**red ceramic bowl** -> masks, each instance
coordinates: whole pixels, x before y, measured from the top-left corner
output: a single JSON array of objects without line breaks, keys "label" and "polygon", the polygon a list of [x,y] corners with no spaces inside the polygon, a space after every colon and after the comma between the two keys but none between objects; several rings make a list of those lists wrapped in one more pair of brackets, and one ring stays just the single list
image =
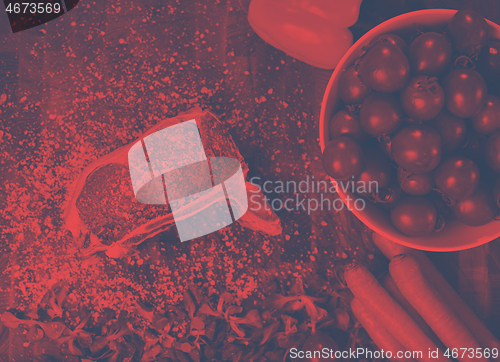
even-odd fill
[{"label": "red ceramic bowl", "polygon": [[[500,237],[500,221],[493,221],[481,227],[473,227],[465,225],[455,220],[448,222],[443,230],[424,237],[408,237],[397,230],[392,224],[388,215],[372,203],[367,202],[363,211],[351,210],[365,225],[385,237],[395,242],[412,248],[430,251],[454,251],[466,249],[481,245]],[[415,30],[415,24],[438,29],[443,29],[456,12],[456,10],[440,9],[413,11],[388,20],[369,31],[354,44],[341,59],[331,77],[326,89],[322,103],[320,118],[320,144],[322,152],[329,139],[329,133],[328,128],[330,119],[340,107],[338,91],[339,79],[344,69],[352,64],[361,55],[363,47],[367,45],[376,36],[388,33],[402,33]],[[500,40],[500,26],[489,21],[491,39]],[[348,197],[355,198],[350,192],[345,193],[339,190],[339,196],[344,200]]]}]

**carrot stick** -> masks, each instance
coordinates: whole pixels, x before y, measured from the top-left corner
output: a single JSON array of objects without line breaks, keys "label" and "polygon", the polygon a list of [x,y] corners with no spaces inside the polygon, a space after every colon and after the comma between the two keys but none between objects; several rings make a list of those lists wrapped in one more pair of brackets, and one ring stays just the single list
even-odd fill
[{"label": "carrot stick", "polygon": [[[500,342],[461,298],[459,295],[422,251],[409,248],[395,243],[387,239],[376,233],[373,233],[372,238],[374,242],[384,255],[390,260],[396,255],[401,254],[410,253],[416,257],[423,273],[428,280],[435,286],[446,302],[454,311],[471,332],[482,347],[490,349],[497,348],[500,352]],[[496,358],[491,357],[492,361],[500,362],[500,356]]]},{"label": "carrot stick", "polygon": [[449,306],[433,284],[425,278],[421,271],[420,267],[416,258],[410,254],[402,254],[394,257],[389,264],[390,273],[399,289],[403,295],[411,304],[423,318],[441,340],[450,350],[455,349],[459,350],[457,359],[461,362],[464,361],[489,362],[487,358],[469,358],[468,353],[462,353],[461,348],[471,348],[475,351],[481,347],[472,334]]},{"label": "carrot stick", "polygon": [[384,351],[387,357],[387,351],[390,351],[393,357],[388,359],[391,361],[398,361],[415,362],[415,359],[411,358],[397,358],[398,354],[399,353],[407,351],[400,342],[384,328],[382,324],[374,317],[376,313],[370,310],[369,306],[365,307],[358,299],[354,298],[351,303],[351,308],[355,317],[361,324],[380,351]]},{"label": "carrot stick", "polygon": [[372,239],[375,244],[382,253],[390,260],[396,255],[405,254],[412,252],[416,250],[396,243],[386,238],[375,232],[372,232]]},{"label": "carrot stick", "polygon": [[393,279],[389,273],[388,273],[380,280],[380,284],[384,287],[394,300],[400,304],[403,308],[412,318],[427,336],[441,349],[445,347],[436,335],[422,317],[405,298],[397,286]]},{"label": "carrot stick", "polygon": [[396,337],[406,350],[414,352],[422,352],[422,358],[416,358],[420,361],[436,362],[448,360],[440,354],[437,358],[428,357],[428,350],[436,351],[437,347],[424,332],[420,329],[416,323],[392,297],[388,293],[378,282],[374,276],[363,265],[352,265],[344,272],[344,278],[349,288],[356,298],[364,305],[368,305],[390,334]]},{"label": "carrot stick", "polygon": [[[495,347],[500,353],[500,342],[484,324],[481,320],[463,300],[451,285],[446,280],[433,264],[426,256],[423,252],[419,252],[415,257],[416,257],[427,278],[432,281],[434,285],[439,291],[448,305],[453,309],[458,316],[469,329],[479,343],[482,348],[491,350]],[[500,356],[496,358],[490,357],[492,361],[500,362]]]}]

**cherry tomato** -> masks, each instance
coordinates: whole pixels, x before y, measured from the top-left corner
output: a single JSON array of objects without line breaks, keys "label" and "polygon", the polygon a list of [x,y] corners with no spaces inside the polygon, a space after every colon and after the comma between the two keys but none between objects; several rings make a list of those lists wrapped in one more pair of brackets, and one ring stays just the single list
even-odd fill
[{"label": "cherry tomato", "polygon": [[450,40],[443,34],[432,32],[427,32],[417,37],[410,45],[408,52],[408,58],[411,68],[416,74],[434,76],[438,75],[444,71],[449,65],[451,61],[452,51]]},{"label": "cherry tomato", "polygon": [[388,43],[379,42],[369,49],[361,61],[359,71],[363,82],[370,87],[380,92],[391,93],[401,89],[409,78],[410,67],[407,59],[404,53],[398,46]]},{"label": "cherry tomato", "polygon": [[476,71],[471,69],[454,69],[446,77],[443,84],[443,88],[446,95],[446,106],[451,113],[462,118],[468,118],[473,116],[480,112],[486,102],[487,94],[487,86],[485,81],[481,75]]},{"label": "cherry tomato", "polygon": [[340,77],[339,82],[339,94],[341,98],[346,104],[350,104],[361,103],[364,99],[370,92],[370,88],[365,84],[364,84],[359,75],[356,65],[353,65],[344,70],[344,71]]},{"label": "cherry tomato", "polygon": [[436,208],[430,201],[423,197],[407,196],[400,201],[390,212],[391,219],[393,224],[399,231],[408,236],[423,236],[428,235],[434,231],[435,229],[438,216]]},{"label": "cherry tomato", "polygon": [[410,172],[400,168],[398,171],[398,180],[400,184],[403,191],[410,195],[417,196],[422,196],[427,194],[431,192],[433,188],[434,184],[434,178],[432,173],[416,173]]},{"label": "cherry tomato", "polygon": [[495,181],[494,192],[494,200],[495,200],[498,207],[500,207],[500,178],[497,178],[496,183]]},{"label": "cherry tomato", "polygon": [[482,50],[479,59],[479,66],[485,76],[493,78],[494,81],[500,79],[500,41],[490,41]]},{"label": "cherry tomato", "polygon": [[389,163],[382,153],[372,148],[364,148],[365,163],[366,167],[360,174],[355,177],[355,182],[358,192],[361,196],[370,197],[379,192],[379,190],[388,186],[391,179],[392,169]]},{"label": "cherry tomato", "polygon": [[417,121],[427,121],[432,119],[440,113],[445,101],[445,96],[442,88],[437,81],[437,78],[420,75],[410,79],[407,85],[401,90],[400,98],[403,109],[409,117]]},{"label": "cherry tomato", "polygon": [[479,54],[481,47],[485,46],[489,38],[489,27],[485,19],[481,15],[474,11],[470,10],[459,10],[453,17],[448,24],[447,33],[451,40],[453,45],[459,49],[462,53],[472,55]]},{"label": "cherry tomato", "polygon": [[491,169],[496,172],[500,172],[500,131],[490,136],[486,142],[485,151],[485,158],[486,162]]},{"label": "cherry tomato", "polygon": [[431,124],[437,129],[441,136],[442,142],[442,153],[448,153],[456,149],[464,143],[467,132],[466,122],[462,119],[452,115],[446,112],[447,113],[442,113],[437,116]]},{"label": "cherry tomato", "polygon": [[376,93],[372,93],[366,97],[362,104],[359,117],[362,128],[369,134],[375,136],[379,136],[394,132],[399,126],[403,117],[403,111],[396,97],[390,94]]},{"label": "cherry tomato", "polygon": [[343,109],[335,114],[332,118],[329,124],[329,130],[330,140],[340,136],[349,136],[355,139],[356,141],[361,142],[366,138],[366,134],[361,127],[358,118],[345,109]]},{"label": "cherry tomato", "polygon": [[[337,343],[330,337],[324,333],[316,332],[316,333],[307,338],[302,347],[302,351],[322,351],[323,347],[329,350],[333,350],[333,353],[339,351],[339,347]],[[316,357],[309,358],[305,357],[304,361],[311,362],[325,362],[334,361],[336,357],[330,358],[331,354],[330,357],[326,358]]]},{"label": "cherry tomato", "polygon": [[373,38],[368,45],[368,48],[378,43],[389,43],[397,46],[404,51],[406,49],[407,45],[405,41],[399,36],[394,34],[383,34]]},{"label": "cherry tomato", "polygon": [[426,125],[412,125],[401,130],[394,138],[391,145],[391,151],[393,158],[400,167],[412,172],[425,173],[432,171],[439,163],[441,159],[441,137],[435,129]]},{"label": "cherry tomato", "polygon": [[453,212],[457,219],[467,225],[472,226],[480,226],[486,224],[495,218],[497,213],[497,206],[493,198],[492,193],[485,184],[480,183],[474,193],[470,196],[457,202],[453,207]]},{"label": "cherry tomato", "polygon": [[500,130],[500,97],[492,95],[488,95],[484,108],[475,116],[471,119],[471,123],[473,127],[478,133],[486,135],[490,134],[496,131]]},{"label": "cherry tomato", "polygon": [[463,157],[452,157],[441,163],[436,170],[435,175],[435,182],[438,189],[446,196],[451,199],[463,199],[468,197],[476,190],[480,177],[480,172],[478,166],[470,159]]},{"label": "cherry tomato", "polygon": [[322,159],[325,172],[330,176],[336,180],[347,180],[354,176],[356,176],[364,169],[364,159],[362,150],[359,144],[354,139],[345,136],[341,136],[330,141],[326,146],[323,152]]}]

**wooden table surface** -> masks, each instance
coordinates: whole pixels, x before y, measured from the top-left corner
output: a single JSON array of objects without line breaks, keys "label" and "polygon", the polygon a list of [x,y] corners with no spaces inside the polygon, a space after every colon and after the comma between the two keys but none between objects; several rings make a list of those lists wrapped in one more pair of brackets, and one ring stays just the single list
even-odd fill
[{"label": "wooden table surface", "polygon": [[[252,31],[246,19],[249,0],[180,1],[128,0],[82,1],[77,8],[59,19],[34,29],[12,35],[6,21],[0,18],[0,96],[6,95],[4,102],[0,97],[1,141],[0,203],[3,216],[0,221],[4,254],[20,263],[35,262],[48,253],[54,254],[50,235],[58,235],[62,226],[61,215],[68,186],[91,161],[135,139],[139,133],[159,121],[195,105],[207,106],[225,123],[250,168],[250,177],[257,176],[262,180],[299,182],[313,176],[318,180],[325,177],[321,166],[318,139],[319,110],[324,90],[332,71],[318,69],[296,60],[266,44]],[[304,251],[319,243],[336,244],[337,259],[360,258],[370,263],[369,254],[378,254],[371,244],[366,229],[348,212],[314,214],[279,211],[285,234],[291,237],[283,245],[282,262],[294,262],[304,257]],[[470,251],[431,255],[454,286],[460,289],[465,298],[493,328],[500,320],[500,280],[497,261],[500,257],[500,248],[496,242]],[[352,29],[356,38],[382,21],[404,12],[426,8],[472,8],[500,24],[500,2],[492,0],[459,1],[445,0],[364,0],[359,21]]]}]

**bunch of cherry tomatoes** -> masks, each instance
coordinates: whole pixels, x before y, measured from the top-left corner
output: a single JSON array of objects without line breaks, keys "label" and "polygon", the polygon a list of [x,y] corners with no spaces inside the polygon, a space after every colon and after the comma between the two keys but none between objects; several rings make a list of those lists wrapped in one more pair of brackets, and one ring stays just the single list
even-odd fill
[{"label": "bunch of cherry tomatoes", "polygon": [[339,94],[346,106],[332,117],[329,126],[330,140],[323,152],[323,163],[326,173],[338,182],[370,183],[377,186],[357,193],[386,209],[394,226],[407,236],[424,236],[443,228],[447,220],[454,218],[470,226],[480,226],[495,220],[500,204],[500,62],[500,42],[489,40],[489,27],[484,18],[471,10],[460,10],[450,20],[444,33],[430,31],[417,34],[407,41],[395,34],[386,34],[373,39],[358,60],[344,71],[339,80]]}]

